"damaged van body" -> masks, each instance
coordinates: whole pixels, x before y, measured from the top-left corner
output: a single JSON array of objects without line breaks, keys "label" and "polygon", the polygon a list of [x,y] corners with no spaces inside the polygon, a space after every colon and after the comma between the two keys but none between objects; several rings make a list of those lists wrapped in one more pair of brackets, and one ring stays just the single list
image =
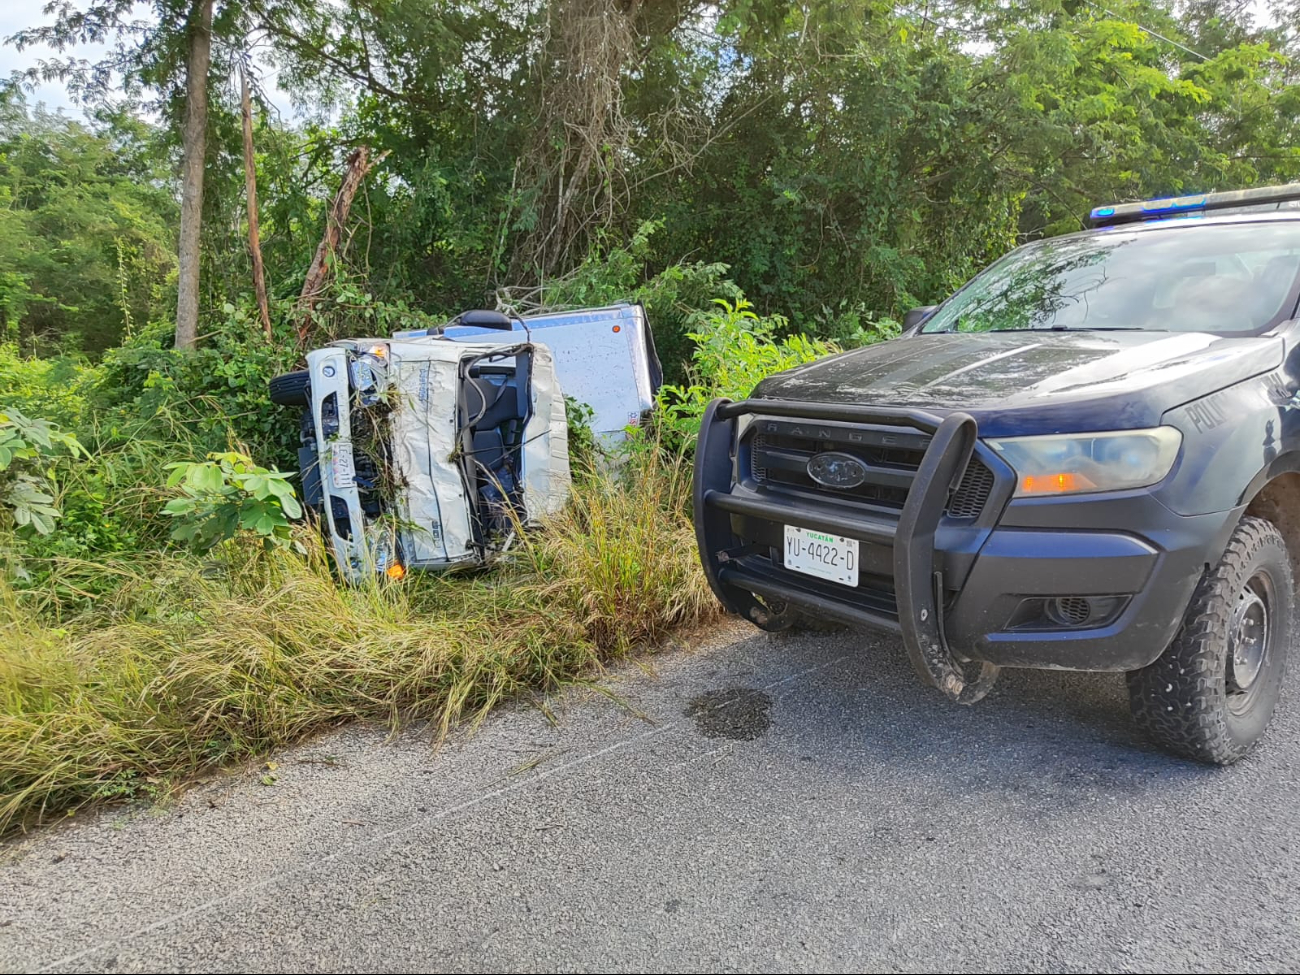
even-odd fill
[{"label": "damaged van body", "polygon": [[511,544],[517,532],[564,505],[570,487],[566,410],[550,351],[541,344],[508,338],[455,342],[433,335],[408,339],[362,339],[339,341],[307,354],[307,369],[272,380],[272,399],[281,404],[302,406],[300,459],[305,499],[318,516],[342,575],[353,583],[380,572],[398,578],[413,570],[442,570],[484,563]]},{"label": "damaged van body", "polygon": [[343,339],[307,354],[307,368],[274,378],[269,385],[272,402],[301,409],[299,459],[306,505],[315,512],[343,576],[354,583],[380,572],[399,577],[411,570],[443,570],[484,564],[511,545],[517,534],[565,504],[570,482],[565,395],[593,408],[592,429],[606,443],[618,440],[650,410],[663,377],[644,308],[636,303],[523,316],[481,310],[466,312],[443,327],[397,332],[390,338]]}]

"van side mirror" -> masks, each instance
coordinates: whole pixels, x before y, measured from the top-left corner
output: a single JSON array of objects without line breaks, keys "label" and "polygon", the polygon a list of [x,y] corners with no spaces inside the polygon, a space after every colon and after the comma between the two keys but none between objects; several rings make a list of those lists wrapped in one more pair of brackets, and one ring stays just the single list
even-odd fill
[{"label": "van side mirror", "polygon": [[928,305],[914,308],[905,313],[902,323],[902,332],[905,334],[920,326],[935,310],[939,306],[935,305]]},{"label": "van side mirror", "polygon": [[512,330],[513,326],[511,319],[500,311],[480,309],[464,312],[450,324],[454,325],[508,331]]}]

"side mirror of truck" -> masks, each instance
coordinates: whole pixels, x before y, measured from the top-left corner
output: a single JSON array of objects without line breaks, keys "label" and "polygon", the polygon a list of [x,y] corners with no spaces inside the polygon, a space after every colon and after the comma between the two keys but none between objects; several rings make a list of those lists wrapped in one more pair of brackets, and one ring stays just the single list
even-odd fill
[{"label": "side mirror of truck", "polygon": [[908,334],[921,325],[936,309],[938,305],[928,305],[914,308],[905,313],[902,324],[902,334]]},{"label": "side mirror of truck", "polygon": [[506,331],[512,330],[513,326],[512,320],[508,316],[498,311],[481,309],[468,311],[461,314],[450,324],[468,327],[474,327]]}]

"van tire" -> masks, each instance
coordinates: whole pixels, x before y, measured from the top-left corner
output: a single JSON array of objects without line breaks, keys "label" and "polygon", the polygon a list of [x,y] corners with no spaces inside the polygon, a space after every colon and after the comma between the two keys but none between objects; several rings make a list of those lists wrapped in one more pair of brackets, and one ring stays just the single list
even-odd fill
[{"label": "van tire", "polygon": [[308,370],[300,370],[273,377],[268,384],[271,403],[284,406],[307,406],[310,402],[310,374]]},{"label": "van tire", "polygon": [[1229,765],[1244,757],[1264,735],[1279,701],[1293,627],[1295,590],[1286,541],[1272,522],[1245,516],[1231,536],[1221,561],[1203,577],[1193,596],[1180,630],[1167,650],[1149,666],[1126,675],[1134,721],[1148,737],[1173,752],[1208,764]]}]

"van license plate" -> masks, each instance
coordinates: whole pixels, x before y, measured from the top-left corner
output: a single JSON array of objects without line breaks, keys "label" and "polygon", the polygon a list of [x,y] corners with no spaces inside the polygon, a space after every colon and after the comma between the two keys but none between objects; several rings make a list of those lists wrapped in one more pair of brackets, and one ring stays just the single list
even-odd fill
[{"label": "van license plate", "polygon": [[351,443],[345,442],[335,442],[331,448],[332,478],[333,486],[339,488],[350,488],[355,486],[355,471],[353,451]]},{"label": "van license plate", "polygon": [[794,526],[786,525],[784,563],[786,568],[806,574],[856,587],[859,577],[859,541],[821,532],[813,531]]}]

